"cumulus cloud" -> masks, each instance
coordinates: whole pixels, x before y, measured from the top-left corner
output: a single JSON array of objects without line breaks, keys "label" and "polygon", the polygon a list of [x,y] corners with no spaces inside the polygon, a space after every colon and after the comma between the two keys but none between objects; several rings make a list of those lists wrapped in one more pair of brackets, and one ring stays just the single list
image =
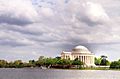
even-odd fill
[{"label": "cumulus cloud", "polygon": [[[62,50],[68,50],[72,49],[75,45],[80,45],[78,44],[84,45],[90,48],[90,50],[96,53],[100,51],[104,52],[110,46],[107,46],[105,50],[103,45],[118,43],[119,43],[120,38],[119,27],[119,21],[120,19],[118,15],[114,15],[113,17],[113,13],[111,13],[110,5],[107,6],[102,4],[110,1],[99,1],[99,3],[96,2],[96,0],[85,1],[81,0],[52,0],[32,0],[32,2],[29,0],[11,0],[13,1],[5,0],[1,0],[0,3],[0,44],[1,48],[0,52],[2,52],[7,49],[7,50],[12,49],[3,54],[3,56],[11,54],[15,54],[17,59],[17,55],[24,55],[25,59],[26,55],[32,58],[31,56],[43,55],[52,56],[59,55]],[[22,52],[23,50],[23,53],[19,53]],[[113,46],[115,45],[110,45]]]},{"label": "cumulus cloud", "polygon": [[10,0],[12,1],[8,0],[0,0],[0,23],[5,23],[12,24],[23,25],[28,24],[34,22],[35,22],[35,21],[37,17],[37,13],[32,4],[30,0]]},{"label": "cumulus cloud", "polygon": [[83,15],[87,17],[83,17],[83,19],[88,18],[88,20],[94,23],[100,23],[105,22],[109,20],[109,17],[101,5],[96,3],[88,2],[84,4],[83,3],[83,7],[85,7],[85,9],[86,9],[84,14],[85,14],[87,15]]},{"label": "cumulus cloud", "polygon": [[73,14],[71,14],[73,18],[73,22],[75,19],[76,18],[80,20],[80,22],[85,22],[85,23],[89,25],[87,26],[93,26],[97,24],[103,24],[111,19],[109,17],[108,15],[102,6],[103,5],[101,5],[97,3],[84,1],[85,2],[81,1],[83,2],[75,1],[77,2],[70,0],[72,1],[69,1],[66,8],[68,8],[66,9],[72,13]]},{"label": "cumulus cloud", "polygon": [[14,46],[12,47],[19,46],[25,46],[34,44],[34,42],[29,40],[30,39],[28,39],[24,37],[22,37],[24,36],[19,33],[7,30],[1,30],[0,33],[0,45],[4,46],[8,45],[6,46]]}]

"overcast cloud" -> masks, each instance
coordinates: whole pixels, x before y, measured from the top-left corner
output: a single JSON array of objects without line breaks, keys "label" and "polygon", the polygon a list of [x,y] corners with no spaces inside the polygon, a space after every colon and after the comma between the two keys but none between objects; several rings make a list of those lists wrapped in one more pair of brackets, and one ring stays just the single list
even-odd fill
[{"label": "overcast cloud", "polygon": [[120,22],[120,11],[119,9],[120,5],[120,1],[118,0],[99,0],[101,1],[95,0],[0,0],[0,59],[13,60],[17,59],[21,59],[26,61],[30,59],[36,59],[41,55],[50,56],[54,57],[60,55],[61,51],[65,50],[66,51],[71,51],[71,49],[77,45],[84,45],[90,49],[96,56],[99,56],[103,54],[108,56],[110,60],[114,60],[119,59],[120,55],[119,51],[120,51],[119,47],[120,45],[120,26],[119,28]]}]

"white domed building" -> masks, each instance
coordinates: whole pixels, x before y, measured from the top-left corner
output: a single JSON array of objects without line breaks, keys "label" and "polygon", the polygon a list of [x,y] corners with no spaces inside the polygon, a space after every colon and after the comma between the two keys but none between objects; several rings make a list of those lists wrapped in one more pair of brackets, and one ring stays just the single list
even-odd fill
[{"label": "white domed building", "polygon": [[77,58],[82,62],[83,62],[85,67],[91,67],[95,66],[94,61],[94,54],[89,51],[85,46],[83,46],[79,45],[81,46],[77,46],[71,50],[73,51],[71,52],[67,52],[63,51],[61,54],[61,58],[64,59],[68,59],[73,60]]}]

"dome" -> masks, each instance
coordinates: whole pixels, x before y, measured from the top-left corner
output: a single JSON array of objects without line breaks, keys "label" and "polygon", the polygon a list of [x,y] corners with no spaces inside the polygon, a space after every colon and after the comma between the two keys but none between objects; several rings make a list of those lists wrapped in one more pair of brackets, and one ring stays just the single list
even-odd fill
[{"label": "dome", "polygon": [[84,46],[78,45],[80,46],[77,46],[73,49],[79,49],[82,50],[80,49],[85,50],[89,50]]},{"label": "dome", "polygon": [[74,48],[72,53],[92,53],[84,46],[78,45],[80,46],[77,46]]}]

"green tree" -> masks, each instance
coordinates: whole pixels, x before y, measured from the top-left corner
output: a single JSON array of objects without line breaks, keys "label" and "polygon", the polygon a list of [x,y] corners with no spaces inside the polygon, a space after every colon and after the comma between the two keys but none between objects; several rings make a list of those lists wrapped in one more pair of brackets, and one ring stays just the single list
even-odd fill
[{"label": "green tree", "polygon": [[107,56],[103,55],[101,57],[101,61],[100,65],[104,65],[105,66],[109,65],[109,61],[107,60]]},{"label": "green tree", "polygon": [[3,68],[7,67],[8,66],[8,62],[4,60],[0,60],[0,67]]},{"label": "green tree", "polygon": [[44,65],[46,65],[46,67],[50,67],[55,63],[53,58],[45,58],[47,59],[43,59],[45,60]]},{"label": "green tree", "polygon": [[73,59],[72,65],[76,65],[78,67],[76,68],[81,68],[83,64],[84,65],[85,64],[78,59],[77,57],[74,61]]},{"label": "green tree", "polygon": [[103,55],[99,58],[96,58],[95,56],[95,65],[102,65],[106,66],[110,65],[110,63],[107,59],[107,56]]},{"label": "green tree", "polygon": [[56,58],[56,59],[60,60],[62,58],[58,56],[54,58]]},{"label": "green tree", "polygon": [[[28,66],[31,67],[35,67],[36,63],[35,60],[29,60]],[[26,65],[27,65],[27,64],[26,63]]]},{"label": "green tree", "polygon": [[65,59],[61,59],[57,61],[57,64],[60,65],[71,65],[72,64],[70,60]]},{"label": "green tree", "polygon": [[111,62],[110,67],[110,68],[115,69],[120,69],[120,60],[116,61]]},{"label": "green tree", "polygon": [[18,60],[14,61],[13,65],[14,63],[14,67],[19,68],[25,67],[24,66],[22,60]]},{"label": "green tree", "polygon": [[8,67],[10,68],[14,68],[15,66],[13,62],[12,61],[8,63]]},{"label": "green tree", "polygon": [[35,64],[37,64],[35,65],[39,67],[44,65],[45,63],[45,57],[44,56],[40,56],[38,60],[37,60]]},{"label": "green tree", "polygon": [[38,60],[43,60],[45,57],[44,56],[40,56]]},{"label": "green tree", "polygon": [[95,65],[100,65],[102,59],[100,58],[96,58],[95,56]]}]

